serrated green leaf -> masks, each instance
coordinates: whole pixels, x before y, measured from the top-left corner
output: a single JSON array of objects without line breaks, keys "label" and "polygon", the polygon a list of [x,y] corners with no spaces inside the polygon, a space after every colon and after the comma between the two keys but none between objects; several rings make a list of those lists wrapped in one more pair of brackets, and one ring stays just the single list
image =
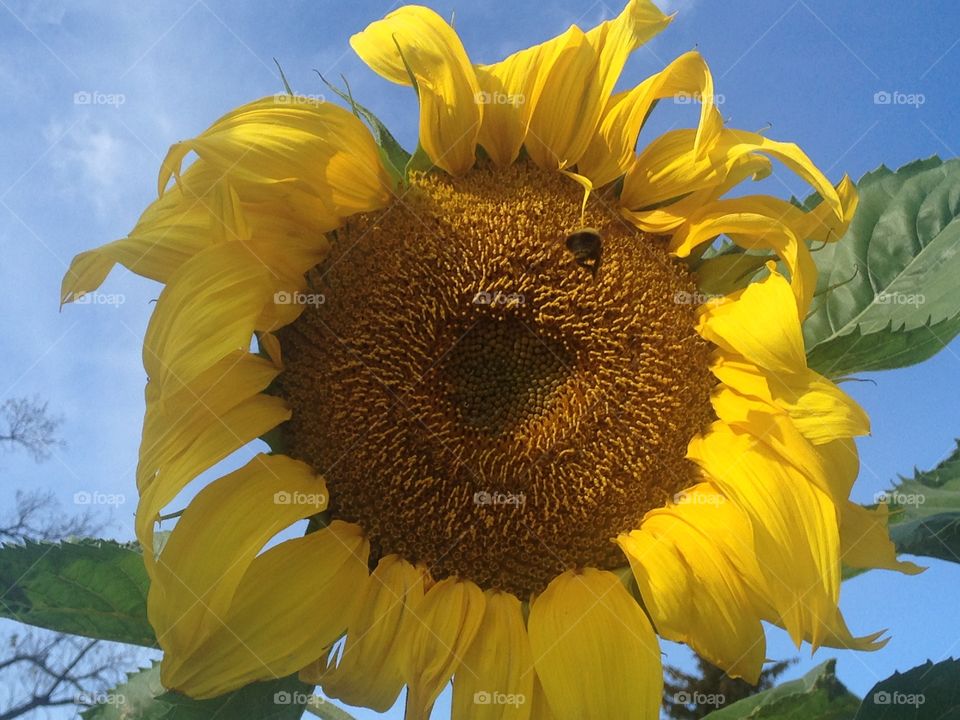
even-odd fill
[{"label": "serrated green leaf", "polygon": [[195,700],[175,692],[165,691],[160,683],[160,664],[156,664],[129,677],[127,681],[105,694],[107,702],[80,713],[84,720],[206,720],[232,718],[249,718],[259,720],[296,720],[302,717],[307,701],[312,695],[312,686],[301,682],[294,676],[251,684],[216,698],[205,700]]},{"label": "serrated green leaf", "polygon": [[960,332],[960,297],[955,280],[960,274],[960,160],[943,161],[935,157],[912,163],[894,172],[884,167],[866,175],[858,184],[861,202],[845,237],[813,252],[819,271],[817,298],[803,326],[810,366],[831,378],[865,371],[903,367],[928,359]]},{"label": "serrated green leaf", "polygon": [[56,631],[151,647],[156,645],[154,633],[147,619],[146,602],[149,582],[140,552],[136,545],[104,540],[84,540],[57,544],[31,542],[0,547],[0,616]]},{"label": "serrated green leaf", "polygon": [[99,703],[81,712],[80,716],[85,720],[129,720],[150,717],[149,713],[155,698],[165,692],[160,681],[160,672],[159,663],[155,663],[149,668],[145,668],[127,675],[127,680],[105,693],[92,694],[89,699]]},{"label": "serrated green leaf", "polygon": [[927,718],[939,720],[960,720],[960,661],[951,658],[935,664],[929,661],[904,673],[898,673],[878,683],[867,693],[854,720],[923,720]]},{"label": "serrated green leaf", "polygon": [[934,557],[954,562],[960,562],[960,440],[957,446],[947,458],[930,471],[915,470],[912,478],[901,477],[899,482],[876,500],[888,503],[890,535],[899,552]]},{"label": "serrated green leaf", "polygon": [[707,720],[739,720],[764,718],[772,720],[852,720],[860,701],[835,677],[835,660],[831,659],[815,667],[801,678],[757,694],[706,715]]}]

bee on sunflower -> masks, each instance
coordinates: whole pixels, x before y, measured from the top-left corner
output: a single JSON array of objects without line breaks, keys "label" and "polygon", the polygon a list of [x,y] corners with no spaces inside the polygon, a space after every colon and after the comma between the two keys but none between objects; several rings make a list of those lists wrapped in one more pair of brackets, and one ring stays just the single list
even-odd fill
[{"label": "bee on sunflower", "polygon": [[[627,56],[671,22],[649,0],[631,0],[620,15],[586,32],[578,28],[491,65],[473,65],[452,27],[427,7],[403,6],[351,38],[354,51],[383,78],[415,88],[420,103],[419,146],[409,164],[377,122],[369,128],[349,109],[297,95],[269,96],[228,113],[196,138],[174,144],[161,165],[158,196],[127,237],[76,256],[63,282],[64,301],[98,288],[115,263],[164,284],[144,340],[146,411],[138,472],[137,536],[152,549],[159,515],[193,479],[250,442],[268,435],[273,449],[207,485],[189,503],[161,550],[144,554],[151,582],[148,613],[163,652],[162,683],[195,698],[213,697],[256,680],[295,673],[348,703],[385,711],[406,687],[406,717],[425,718],[452,679],[454,718],[657,718],[663,684],[658,636],[683,643],[733,676],[756,682],[765,658],[763,621],[782,626],[795,642],[870,650],[882,646],[881,633],[853,636],[838,609],[841,566],[917,571],[897,558],[886,533],[886,505],[870,511],[848,500],[859,462],[853,438],[870,431],[864,411],[832,382],[807,367],[801,327],[818,281],[809,246],[841,237],[858,203],[849,177],[833,185],[796,145],[726,127],[715,106],[712,74],[698,52],[686,53],[631,90],[613,93]],[[813,186],[821,202],[806,208],[766,195],[727,196],[740,182],[766,177],[776,159]],[[667,132],[638,153],[635,141],[658,100],[680,96],[700,99],[698,127]],[[275,535],[308,517],[307,534],[272,544]],[[720,234],[744,252],[710,253]]]}]

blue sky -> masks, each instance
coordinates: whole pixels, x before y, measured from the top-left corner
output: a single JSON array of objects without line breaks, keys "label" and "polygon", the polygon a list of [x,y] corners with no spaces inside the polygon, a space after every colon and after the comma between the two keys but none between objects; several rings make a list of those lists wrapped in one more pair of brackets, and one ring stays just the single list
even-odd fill
[{"label": "blue sky", "polygon": [[[412,91],[380,81],[349,50],[348,36],[392,8],[381,2],[346,3],[321,0],[266,3],[193,0],[141,3],[100,0],[1,0],[0,9],[0,241],[4,261],[0,267],[0,335],[3,339],[0,397],[40,394],[63,416],[67,446],[42,467],[19,455],[0,455],[1,501],[8,504],[16,487],[51,487],[70,512],[77,492],[123,495],[126,502],[96,508],[112,514],[114,534],[130,538],[135,505],[134,478],[145,379],[140,360],[141,340],[158,286],[121,270],[114,271],[103,291],[122,296],[120,304],[57,308],[60,278],[74,253],[124,235],[155,192],[158,161],[171,143],[197,133],[233,106],[282,89],[272,58],[280,60],[295,90],[308,94],[324,93],[314,68],[331,78],[346,74],[357,98],[377,112],[409,149],[415,144],[416,106]],[[729,124],[754,131],[770,124],[769,137],[797,141],[834,181],[845,171],[856,178],[884,162],[893,167],[932,153],[955,158],[960,148],[960,84],[960,11],[951,0],[904,3],[897,0],[740,0],[728,3],[674,0],[662,6],[679,13],[672,27],[632,57],[620,85],[632,85],[695,46],[711,65]],[[869,655],[824,649],[791,670],[793,676],[826,657],[837,657],[840,678],[861,695],[877,680],[926,660],[960,654],[960,617],[944,602],[960,589],[960,567],[930,560],[930,570],[916,578],[873,572],[845,584],[841,601],[855,632],[889,627],[893,638],[885,649]],[[847,386],[873,418],[873,435],[859,442],[864,466],[854,497],[867,502],[898,474],[934,464],[948,452],[960,427],[954,408],[960,398],[960,343],[956,342],[921,367],[874,375],[875,382]],[[454,21],[472,58],[484,63],[563,31],[571,22],[587,27],[620,11],[620,5],[586,0],[453,0],[430,5]],[[695,108],[661,103],[650,130],[694,122]],[[805,194],[805,186],[783,169],[763,189],[779,195]],[[878,91],[923,96],[913,105],[875,104]],[[770,658],[796,655],[783,633],[770,632]],[[670,661],[687,662],[687,651],[667,647]]]}]

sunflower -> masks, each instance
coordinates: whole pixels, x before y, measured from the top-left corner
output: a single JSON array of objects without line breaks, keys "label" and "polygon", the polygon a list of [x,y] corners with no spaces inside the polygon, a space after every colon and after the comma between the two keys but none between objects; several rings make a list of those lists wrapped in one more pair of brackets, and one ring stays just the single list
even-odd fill
[{"label": "sunflower", "polygon": [[[331,103],[296,95],[268,97],[231,111],[198,137],[174,144],[161,165],[159,194],[127,237],[76,256],[63,284],[64,302],[96,289],[117,262],[164,285],[145,336],[146,410],[138,471],[137,535],[144,548],[154,548],[157,518],[199,475],[259,437],[273,448],[198,490],[160,550],[144,553],[151,581],[148,612],[163,651],[163,684],[197,698],[216,696],[252,681],[295,673],[345,702],[385,711],[406,687],[407,718],[425,718],[452,678],[454,718],[656,718],[663,688],[658,636],[683,643],[731,675],[755,682],[765,660],[764,621],[784,627],[794,642],[869,650],[882,646],[881,633],[853,636],[837,607],[842,567],[917,570],[896,558],[886,534],[886,508],[865,509],[848,500],[859,467],[854,437],[868,433],[868,417],[837,385],[807,367],[801,326],[817,285],[811,247],[842,237],[858,201],[848,177],[833,186],[796,145],[723,126],[709,69],[699,54],[689,51],[631,90],[613,92],[628,55],[671,22],[648,0],[632,0],[620,15],[586,32],[578,28],[491,65],[472,65],[455,31],[429,8],[404,6],[352,37],[351,46],[377,74],[415,89],[420,102],[419,147],[407,165],[383,127]],[[740,182],[767,176],[775,159],[810,183],[819,200],[804,207],[765,195],[728,196]],[[657,101],[680,96],[700,102],[697,128],[668,131],[638,153],[635,141]],[[308,532],[292,539],[282,531],[309,517]]]}]

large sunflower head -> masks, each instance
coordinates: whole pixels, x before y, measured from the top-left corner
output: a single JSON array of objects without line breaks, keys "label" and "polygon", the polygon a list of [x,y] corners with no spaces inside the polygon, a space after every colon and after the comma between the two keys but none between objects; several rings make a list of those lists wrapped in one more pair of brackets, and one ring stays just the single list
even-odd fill
[{"label": "large sunflower head", "polygon": [[[292,95],[269,97],[232,111],[199,136],[172,146],[160,169],[159,194],[128,237],[77,256],[64,281],[64,300],[97,288],[116,262],[164,284],[144,342],[147,406],[138,473],[137,537],[151,549],[158,516],[196,477],[259,437],[273,447],[196,493],[161,550],[145,554],[150,578],[149,615],[163,650],[163,683],[195,697],[211,697],[255,680],[298,672],[333,697],[383,711],[407,688],[407,717],[424,718],[452,678],[454,718],[656,718],[662,689],[658,636],[682,642],[732,675],[756,681],[766,655],[762,620],[784,627],[797,643],[875,649],[879,633],[854,638],[838,610],[841,565],[914,570],[896,559],[885,530],[885,505],[871,512],[848,501],[859,464],[853,438],[869,431],[864,412],[832,382],[807,367],[801,330],[817,281],[810,246],[840,238],[857,205],[849,178],[832,185],[797,146],[726,127],[714,106],[712,74],[696,51],[685,54],[629,91],[612,93],[628,55],[671,21],[647,0],[632,0],[620,15],[586,32],[578,28],[491,65],[472,65],[453,29],[429,8],[404,6],[351,38],[362,60],[389,81],[414,86],[420,101],[419,146],[410,161],[366,111]],[[727,196],[741,181],[766,177],[775,158],[810,183],[821,201],[803,207],[764,195]],[[667,132],[637,154],[635,141],[658,99],[698,97],[698,126]],[[311,520],[305,536],[274,542],[274,537],[305,517]]]}]

